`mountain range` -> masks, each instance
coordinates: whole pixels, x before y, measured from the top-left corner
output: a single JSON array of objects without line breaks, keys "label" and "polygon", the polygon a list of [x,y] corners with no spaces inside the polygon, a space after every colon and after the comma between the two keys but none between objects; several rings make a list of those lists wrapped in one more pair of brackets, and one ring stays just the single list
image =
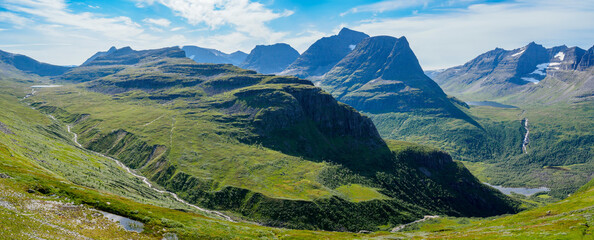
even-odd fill
[{"label": "mountain range", "polygon": [[474,59],[463,65],[443,70],[433,75],[433,79],[448,93],[471,100],[493,100],[499,98],[510,103],[526,104],[535,102],[549,104],[557,102],[577,102],[592,99],[594,86],[592,74],[594,47],[587,50],[576,47],[557,46],[548,49],[532,42],[524,47],[512,50],[506,50],[498,48],[480,55]]}]

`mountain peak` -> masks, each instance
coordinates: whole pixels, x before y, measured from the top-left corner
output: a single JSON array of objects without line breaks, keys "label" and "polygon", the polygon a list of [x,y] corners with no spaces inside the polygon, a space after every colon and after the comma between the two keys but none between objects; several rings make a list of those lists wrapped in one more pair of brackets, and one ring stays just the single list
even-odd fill
[{"label": "mountain peak", "polygon": [[352,35],[363,34],[364,34],[364,33],[352,30],[348,28],[345,27],[343,28],[339,31],[338,36]]},{"label": "mountain peak", "polygon": [[531,42],[530,43],[526,45],[526,49],[531,48],[536,48],[534,47],[541,48],[545,48],[542,45],[538,44],[533,41]]},{"label": "mountain peak", "polygon": [[361,111],[376,114],[392,112],[410,112],[425,109],[447,115],[467,119],[468,117],[453,105],[438,85],[425,75],[414,53],[410,47],[408,40],[404,37],[397,38],[389,36],[374,36],[364,40],[351,52],[330,70],[319,82],[319,86],[336,97],[339,101],[348,104]]},{"label": "mountain peak", "polygon": [[299,52],[286,43],[278,43],[271,45],[257,45],[250,53],[240,67],[256,71],[264,74],[279,73],[287,67],[300,56]]},{"label": "mountain peak", "polygon": [[281,73],[284,75],[291,75],[303,78],[317,78],[327,73],[335,65],[352,51],[360,42],[369,37],[369,35],[346,28],[344,28],[336,35],[322,38],[318,40],[313,44],[296,60]]},{"label": "mountain peak", "polygon": [[399,44],[403,44],[407,46],[410,46],[408,41],[406,37],[405,36],[401,36],[403,37],[398,38],[398,42]]}]

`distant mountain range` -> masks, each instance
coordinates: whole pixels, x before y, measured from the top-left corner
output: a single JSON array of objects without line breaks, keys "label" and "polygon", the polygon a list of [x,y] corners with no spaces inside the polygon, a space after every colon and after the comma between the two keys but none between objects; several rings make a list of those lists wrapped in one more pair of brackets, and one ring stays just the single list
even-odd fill
[{"label": "distant mountain range", "polygon": [[249,55],[241,51],[237,51],[230,54],[224,53],[220,51],[215,49],[203,48],[195,46],[185,46],[181,48],[185,53],[187,57],[199,63],[229,64],[232,64],[237,66],[241,64],[245,59]]},{"label": "distant mountain range", "polygon": [[447,93],[473,100],[492,100],[504,97],[506,101],[515,103],[528,102],[552,103],[560,101],[568,101],[572,102],[592,99],[594,84],[592,69],[594,65],[594,47],[587,50],[576,47],[559,46],[547,49],[540,45],[532,42],[524,47],[512,50],[506,50],[498,48],[480,55],[474,59],[463,65],[432,73],[434,79]]},{"label": "distant mountain range", "polygon": [[7,73],[10,72],[14,75],[29,74],[35,74],[41,76],[56,76],[62,74],[73,67],[59,66],[39,62],[36,60],[21,54],[15,54],[3,51],[0,50],[0,70]]},{"label": "distant mountain range", "polygon": [[244,62],[239,65],[241,67],[247,69],[254,70],[260,73],[269,74],[278,73],[282,71],[300,56],[299,52],[287,44],[281,43],[271,45],[259,45],[254,48],[246,58]]},{"label": "distant mountain range", "polygon": [[337,35],[321,38],[312,45],[296,60],[282,72],[279,74],[284,75],[293,75],[301,78],[316,79],[322,76],[329,71],[341,60],[347,55],[364,39],[370,37],[367,34],[351,30],[347,28],[343,28]]}]

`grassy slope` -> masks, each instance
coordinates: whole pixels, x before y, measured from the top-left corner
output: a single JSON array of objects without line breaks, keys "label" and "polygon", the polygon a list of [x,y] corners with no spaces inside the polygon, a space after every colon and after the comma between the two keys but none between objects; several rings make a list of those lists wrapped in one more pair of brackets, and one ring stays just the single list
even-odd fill
[{"label": "grassy slope", "polygon": [[404,230],[409,238],[421,239],[594,239],[594,196],[594,179],[573,195],[561,201],[514,215],[504,217],[481,219],[455,218],[441,218],[410,226]]},{"label": "grassy slope", "polygon": [[[155,145],[165,145],[169,147],[168,158],[172,160],[188,173],[202,178],[213,179],[221,183],[215,190],[225,185],[250,188],[268,195],[282,198],[306,200],[329,195],[330,191],[320,185],[313,186],[307,182],[314,182],[316,173],[324,168],[324,163],[317,163],[286,155],[279,152],[260,147],[243,144],[234,139],[218,135],[217,132],[238,130],[221,123],[194,118],[185,111],[177,111],[168,106],[158,105],[148,102],[139,101],[135,102],[114,101],[110,96],[86,91],[74,87],[64,88],[44,89],[38,97],[34,97],[35,101],[42,101],[51,100],[52,105],[66,109],[71,112],[88,114],[97,119],[101,119],[100,123],[96,128],[106,133],[125,127],[127,131],[138,133],[143,140]],[[221,113],[211,112],[205,112],[206,118],[214,118],[221,117]],[[271,172],[285,173],[271,175],[269,179],[261,178]],[[74,132],[81,132],[80,125],[75,125]],[[290,160],[291,166],[282,163]],[[81,138],[83,143],[89,139]],[[171,104],[175,106],[185,102]],[[86,99],[80,103],[79,99]],[[258,164],[262,166],[252,166]]]},{"label": "grassy slope", "polygon": [[[0,178],[0,221],[3,227],[0,231],[0,235],[24,239],[37,237],[50,238],[68,238],[84,236],[99,239],[160,239],[165,232],[174,232],[181,238],[267,238],[308,238],[331,236],[335,238],[351,238],[356,235],[351,234],[299,231],[269,228],[241,223],[230,223],[196,214],[172,209],[190,209],[168,197],[150,190],[136,178],[128,174],[111,160],[94,154],[74,146],[64,129],[49,117],[29,108],[23,103],[17,102],[21,95],[13,96],[11,91],[17,89],[24,90],[12,83],[0,92],[0,104],[9,107],[0,113],[0,121],[12,134],[0,133],[0,173],[10,176],[9,178]],[[146,224],[145,231],[141,234],[125,231],[112,222],[93,215],[93,208],[106,211],[136,219]],[[35,190],[33,194],[26,193],[27,188]]]}]

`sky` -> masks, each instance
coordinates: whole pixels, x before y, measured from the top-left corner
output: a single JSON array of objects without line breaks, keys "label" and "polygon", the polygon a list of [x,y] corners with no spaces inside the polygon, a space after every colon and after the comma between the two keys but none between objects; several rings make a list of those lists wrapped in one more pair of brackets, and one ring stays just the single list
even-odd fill
[{"label": "sky", "polygon": [[372,35],[406,36],[425,71],[463,64],[480,54],[498,47],[509,49],[519,48],[533,41],[548,47],[561,45],[576,46],[587,49],[594,45],[594,1],[590,0],[354,0],[121,0],[86,1],[52,0],[0,0],[0,50],[27,55],[43,62],[60,65],[79,65],[97,51],[105,51],[112,46],[119,48],[127,46],[140,50],[176,46],[192,45],[220,50],[228,53],[240,50],[248,53],[257,45],[283,42],[291,45],[301,53],[320,38],[337,34],[341,28],[346,27]]}]

